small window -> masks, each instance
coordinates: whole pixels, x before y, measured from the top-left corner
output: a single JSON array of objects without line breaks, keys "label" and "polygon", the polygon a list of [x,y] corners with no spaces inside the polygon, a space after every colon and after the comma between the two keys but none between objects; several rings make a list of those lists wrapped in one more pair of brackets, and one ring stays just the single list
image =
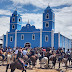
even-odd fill
[{"label": "small window", "polygon": [[20,23],[20,18],[19,21]]},{"label": "small window", "polygon": [[12,20],[12,22],[15,22],[15,17],[13,17]]},{"label": "small window", "polygon": [[45,35],[45,42],[48,42],[48,35]]},{"label": "small window", "polygon": [[15,25],[12,25],[12,29],[15,29]]},{"label": "small window", "polygon": [[49,22],[46,22],[45,27],[49,27]]},{"label": "small window", "polygon": [[49,14],[46,14],[46,19],[49,19]]},{"label": "small window", "polygon": [[21,40],[24,40],[24,34],[21,35]]},{"label": "small window", "polygon": [[35,34],[32,34],[32,40],[35,40]]},{"label": "small window", "polygon": [[14,41],[13,40],[13,36],[10,36],[10,42]]}]

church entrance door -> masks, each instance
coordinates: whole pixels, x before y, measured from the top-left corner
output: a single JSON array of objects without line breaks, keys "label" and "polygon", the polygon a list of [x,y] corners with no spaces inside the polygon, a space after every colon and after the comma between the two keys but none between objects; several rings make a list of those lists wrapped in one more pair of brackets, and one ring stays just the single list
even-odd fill
[{"label": "church entrance door", "polygon": [[31,47],[31,44],[30,43],[25,43],[25,47],[29,47],[27,48]]}]

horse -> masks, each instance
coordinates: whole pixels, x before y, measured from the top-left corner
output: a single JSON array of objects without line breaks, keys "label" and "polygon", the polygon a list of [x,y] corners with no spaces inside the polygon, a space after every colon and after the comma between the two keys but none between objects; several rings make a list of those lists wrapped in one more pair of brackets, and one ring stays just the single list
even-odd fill
[{"label": "horse", "polygon": [[[24,66],[24,67],[21,65],[24,64],[25,65],[24,60],[23,59],[19,58],[19,60],[18,59],[16,61],[11,63],[11,64],[7,64],[7,67],[6,67],[6,72],[8,72],[9,65],[10,65],[11,72],[14,72],[16,68],[22,70],[22,72],[24,72],[25,71],[26,72],[26,69],[25,69],[26,67]],[[19,62],[19,61],[21,61]],[[23,63],[21,64],[21,63]],[[21,63],[20,62],[21,62]]]},{"label": "horse", "polygon": [[32,69],[36,64],[36,62],[38,58],[37,54],[33,55],[30,57],[31,62],[32,60],[32,67],[33,65]]},{"label": "horse", "polygon": [[[67,70],[67,63],[68,59],[66,54],[64,54],[63,59],[61,56],[60,61],[58,61],[59,63],[59,69],[60,67],[60,63],[64,63]],[[59,55],[56,55],[57,60],[59,59]]]},{"label": "horse", "polygon": [[[23,68],[22,64],[26,64],[30,60],[32,61],[32,65],[35,66],[36,60],[37,60],[37,55],[32,55],[29,59],[26,55],[23,57],[23,59],[22,58],[19,58],[19,60],[15,60],[15,62],[13,62],[11,64],[7,64],[7,67],[6,67],[6,72],[8,71],[8,67],[9,67],[9,65],[10,65],[11,72],[14,72],[14,71],[17,68],[17,69],[21,69],[22,70],[22,72],[25,71],[26,72],[26,67],[27,67],[27,65],[26,66],[24,66],[24,69],[22,69]],[[21,61],[19,62],[19,61]],[[24,62],[25,61],[25,62]],[[21,63],[20,63],[21,62]]]},{"label": "horse", "polygon": [[43,57],[40,62],[40,68],[44,68],[43,67],[47,68],[48,66],[48,58],[47,57]]},{"label": "horse", "polygon": [[[48,68],[48,64],[49,66],[48,62],[48,58],[47,57],[43,57],[40,62],[40,68],[44,67],[47,68]],[[49,61],[52,61],[53,65],[52,68],[54,66],[55,69],[56,58],[55,57],[57,56],[53,55],[50,55],[49,57]]]},{"label": "horse", "polygon": [[33,56],[31,53],[27,53],[28,58],[26,62],[29,63],[29,67],[31,67],[32,64],[32,68],[35,67],[37,59],[38,59],[38,55],[37,54],[33,54]]}]

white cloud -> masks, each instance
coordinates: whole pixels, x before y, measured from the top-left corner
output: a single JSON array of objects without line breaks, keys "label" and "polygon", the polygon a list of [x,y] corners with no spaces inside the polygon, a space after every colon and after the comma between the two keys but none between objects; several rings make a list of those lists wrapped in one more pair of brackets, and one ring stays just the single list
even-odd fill
[{"label": "white cloud", "polygon": [[32,25],[35,25],[37,29],[38,28],[42,28],[42,14],[38,14],[30,13],[32,14],[24,13],[26,14],[22,14],[22,21],[24,22],[28,22],[29,19],[29,22],[33,21],[35,23]]},{"label": "white cloud", "polygon": [[4,17],[4,16],[0,18],[0,36],[3,36],[1,35],[6,34],[7,31],[9,31],[9,29],[10,17]]},{"label": "white cloud", "polygon": [[37,7],[44,8],[46,8],[48,6],[48,2],[51,7],[58,6],[66,4],[71,5],[72,4],[72,0],[10,0],[13,1],[14,5],[16,6],[18,4],[23,4],[23,5],[27,4],[31,4]]},{"label": "white cloud", "polygon": [[1,37],[4,33],[5,35],[8,30],[9,32],[9,29],[10,17],[3,16],[6,15],[12,16],[11,15],[11,11],[7,10],[0,9],[0,15],[3,15],[1,18],[0,16],[0,35]]},{"label": "white cloud", "polygon": [[11,15],[11,12],[8,10],[6,10],[0,9],[0,15]]},{"label": "white cloud", "polygon": [[61,9],[56,9],[55,12],[55,31],[57,32],[61,32],[62,35],[63,33],[63,35],[68,37],[71,38],[72,38],[71,35],[72,35],[71,31],[72,33],[72,7],[65,7]]}]

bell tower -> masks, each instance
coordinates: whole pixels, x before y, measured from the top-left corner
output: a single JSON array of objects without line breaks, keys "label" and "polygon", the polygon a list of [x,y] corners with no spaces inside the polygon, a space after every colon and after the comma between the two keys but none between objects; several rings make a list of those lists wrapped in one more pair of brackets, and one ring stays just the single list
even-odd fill
[{"label": "bell tower", "polygon": [[17,8],[13,13],[11,17],[10,18],[10,32],[15,32],[16,28],[18,30],[21,30],[22,19],[20,14],[18,13]]},{"label": "bell tower", "polygon": [[53,11],[50,7],[49,5],[44,11],[43,16],[43,31],[50,31],[55,30],[55,15]]}]

